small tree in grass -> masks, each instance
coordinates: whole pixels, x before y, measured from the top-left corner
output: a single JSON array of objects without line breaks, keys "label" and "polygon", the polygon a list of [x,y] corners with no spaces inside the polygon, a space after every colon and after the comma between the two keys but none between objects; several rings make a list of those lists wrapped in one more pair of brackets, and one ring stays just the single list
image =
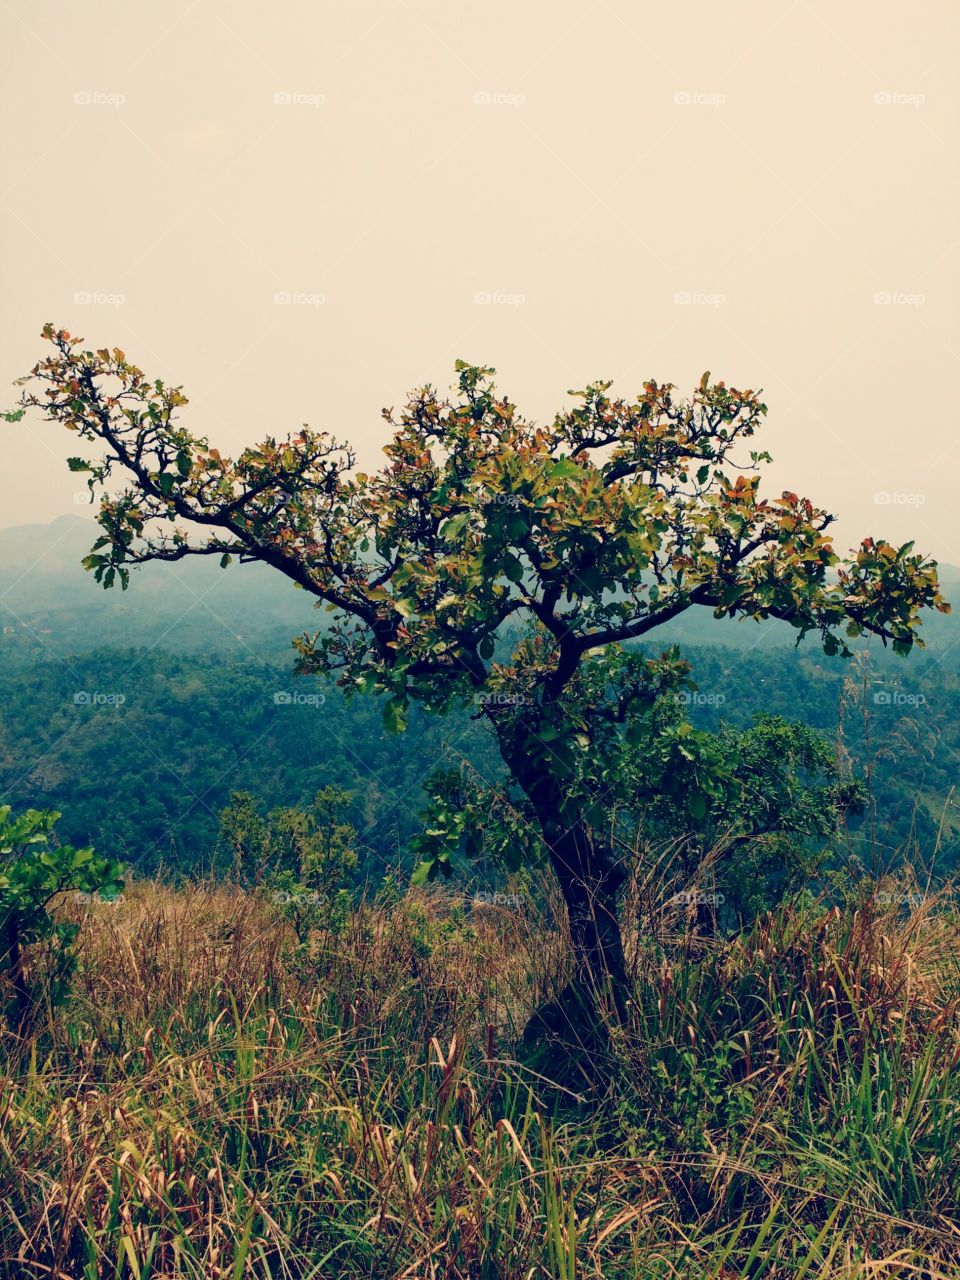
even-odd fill
[{"label": "small tree in grass", "polygon": [[275,808],[264,818],[259,812],[255,798],[246,791],[233,792],[227,805],[219,812],[220,846],[232,860],[234,877],[243,885],[268,887],[302,940],[312,928],[343,922],[352,900],[349,888],[358,864],[356,829],[345,819],[352,799],[350,793],[335,784],[319,788],[309,806]]},{"label": "small tree in grass", "polygon": [[11,992],[8,1008],[8,1023],[15,1033],[25,1029],[34,1003],[25,965],[25,949],[39,941],[60,947],[67,956],[76,934],[76,925],[55,919],[50,910],[51,904],[67,890],[99,895],[110,900],[124,888],[119,862],[96,856],[93,849],[54,844],[51,839],[59,812],[28,810],[14,819],[10,805],[0,806],[0,952]]},{"label": "small tree in grass", "polygon": [[[336,673],[346,690],[383,694],[386,726],[401,731],[411,702],[437,714],[467,704],[487,718],[513,782],[529,803],[537,835],[562,888],[577,963],[575,983],[606,991],[622,1005],[626,977],[616,905],[624,871],[606,824],[606,806],[624,744],[644,743],[655,729],[652,707],[687,678],[677,654],[649,657],[623,647],[695,605],[709,606],[717,617],[779,618],[819,638],[827,654],[848,654],[849,641],[873,633],[905,655],[916,642],[921,609],[944,609],[935,563],[905,547],[868,537],[849,560],[840,560],[827,531],[833,517],[794,493],[762,497],[757,471],[768,455],[744,449],[768,411],[757,393],[703,378],[688,399],[651,380],[634,400],[614,398],[607,382],[593,383],[547,426],[530,423],[493,387],[492,370],[460,363],[453,397],[423,386],[394,416],[384,466],[372,476],[356,471],[353,452],[326,433],[305,428],[285,438],[271,435],[231,460],[178,420],[186,399],[180,389],[146,377],[119,349],[87,350],[80,339],[48,325],[43,332],[53,349],[35,368],[21,407],[36,407],[97,452],[67,460],[74,471],[86,473],[92,495],[120,471],[129,485],[119,496],[103,495],[98,516],[102,534],[84,564],[104,587],[127,584],[131,567],[201,555],[268,563],[312,595],[333,614],[329,628],[298,640],[300,671]],[[698,775],[687,804],[693,817],[706,811],[712,789],[710,762],[681,724],[669,744]],[[424,858],[423,876],[450,872],[453,849],[443,841]],[[510,654],[496,653],[497,636],[522,621]]]}]

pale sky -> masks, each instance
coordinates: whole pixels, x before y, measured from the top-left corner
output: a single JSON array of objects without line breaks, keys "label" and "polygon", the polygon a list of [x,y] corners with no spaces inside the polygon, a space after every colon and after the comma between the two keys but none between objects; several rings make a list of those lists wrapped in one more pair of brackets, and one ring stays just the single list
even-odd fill
[{"label": "pale sky", "polygon": [[[379,410],[423,382],[448,385],[456,357],[497,366],[500,384],[532,419],[550,418],[568,389],[602,377],[630,396],[651,376],[690,390],[705,369],[735,385],[764,388],[771,415],[757,445],[774,453],[768,488],[796,490],[840,515],[835,537],[842,552],[866,534],[903,542],[960,565],[958,412],[950,389],[960,370],[958,274],[960,7],[950,0],[726,0],[722,3],[535,0],[167,0],[162,6],[117,0],[0,0],[0,90],[7,105],[0,172],[3,281],[0,409],[15,403],[11,382],[41,355],[44,320],[83,334],[93,346],[118,345],[151,375],[185,385],[190,422],[224,452],[309,422],[353,441],[369,469],[387,435]],[[23,422],[3,429],[0,527],[75,513],[78,484],[62,462],[75,443],[49,424]]]}]

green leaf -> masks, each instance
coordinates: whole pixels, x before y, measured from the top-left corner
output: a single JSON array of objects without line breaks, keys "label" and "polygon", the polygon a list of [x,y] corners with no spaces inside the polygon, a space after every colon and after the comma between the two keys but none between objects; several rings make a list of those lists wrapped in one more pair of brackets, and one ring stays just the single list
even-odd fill
[{"label": "green leaf", "polygon": [[399,733],[404,732],[407,726],[407,709],[404,701],[394,696],[385,703],[383,713],[384,724],[388,732]]},{"label": "green leaf", "polygon": [[493,636],[487,635],[480,640],[478,647],[479,656],[486,660],[491,658],[495,650],[495,642]]},{"label": "green leaf", "polygon": [[703,794],[699,791],[691,794],[688,800],[688,810],[695,821],[702,821],[706,814],[706,802]]},{"label": "green leaf", "polygon": [[448,542],[454,541],[462,534],[466,527],[469,520],[469,513],[465,512],[451,518],[445,522],[440,531],[442,537]]},{"label": "green leaf", "polygon": [[411,884],[414,886],[420,886],[424,885],[435,877],[436,873],[436,861],[432,859],[419,862],[413,872],[411,878]]},{"label": "green leaf", "polygon": [[570,458],[561,458],[554,465],[551,472],[551,479],[554,480],[571,478],[580,478],[585,474],[585,470],[577,462]]},{"label": "green leaf", "polygon": [[507,578],[514,583],[518,583],[522,580],[523,574],[523,566],[521,561],[515,556],[508,552],[503,559],[503,570]]}]

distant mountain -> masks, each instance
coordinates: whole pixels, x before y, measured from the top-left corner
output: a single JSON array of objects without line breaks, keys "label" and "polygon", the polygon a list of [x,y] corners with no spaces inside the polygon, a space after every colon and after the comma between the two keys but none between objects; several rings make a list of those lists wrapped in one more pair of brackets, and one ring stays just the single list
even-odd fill
[{"label": "distant mountain", "polygon": [[100,532],[92,519],[69,515],[52,522],[0,530],[0,625],[4,639],[14,638],[41,651],[80,653],[106,644],[159,646],[170,651],[231,652],[239,656],[248,648],[258,657],[289,655],[291,637],[305,630],[317,630],[322,619],[303,592],[266,566],[234,564],[223,571],[213,560],[200,559],[146,566],[133,577],[129,591],[103,591],[81,564]]},{"label": "distant mountain", "polygon": [[[319,629],[324,619],[309,597],[267,566],[235,564],[222,571],[215,561],[200,558],[146,566],[135,575],[128,592],[100,590],[80,565],[99,533],[91,516],[66,515],[48,524],[30,524],[0,531],[0,638],[48,655],[84,652],[105,644],[158,646],[167,651],[221,653],[242,657],[245,651],[258,657],[291,658],[290,639],[303,631]],[[672,643],[767,651],[794,645],[795,631],[773,620],[757,624],[748,619],[719,624],[709,609],[697,607],[657,631],[651,641],[658,646]],[[937,614],[925,617],[923,634],[931,651],[946,648],[960,638],[960,568],[943,564],[941,572],[947,598],[957,602],[958,614],[948,617]]]},{"label": "distant mountain", "polygon": [[[148,870],[160,862],[184,870],[207,865],[217,837],[217,813],[234,789],[248,789],[266,805],[307,802],[319,786],[334,780],[354,795],[353,821],[370,850],[369,866],[381,866],[401,855],[423,809],[422,779],[439,765],[453,766],[466,756],[491,777],[498,766],[491,744],[477,723],[459,710],[448,717],[411,716],[411,732],[388,736],[376,698],[347,699],[322,681],[293,681],[291,638],[328,618],[280,575],[262,565],[219,567],[206,558],[144,567],[127,592],[101,590],[79,564],[97,536],[93,520],[72,515],[54,522],[0,531],[0,800],[62,810],[64,837],[96,846]],[[699,608],[650,634],[650,649],[681,642],[697,685],[689,715],[710,729],[722,718],[742,727],[760,710],[803,722],[832,735],[843,703],[843,753],[872,774],[878,803],[872,827],[887,852],[914,842],[925,854],[936,848],[948,867],[960,866],[960,816],[956,800],[960,755],[960,627],[955,617],[932,616],[925,621],[926,652],[902,661],[871,642],[871,662],[856,666],[825,657],[814,636],[796,650],[793,631],[781,623],[719,622]],[[947,565],[943,575],[948,594],[960,603],[960,570]],[[296,687],[314,696],[300,705],[286,696]]]}]

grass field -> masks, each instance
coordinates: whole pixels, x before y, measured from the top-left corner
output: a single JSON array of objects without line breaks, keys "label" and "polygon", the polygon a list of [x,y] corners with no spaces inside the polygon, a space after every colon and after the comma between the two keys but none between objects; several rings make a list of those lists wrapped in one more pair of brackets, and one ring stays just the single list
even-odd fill
[{"label": "grass field", "polygon": [[205,884],[178,890],[139,881],[117,905],[70,903],[63,909],[82,922],[72,996],[56,1013],[48,1008],[23,1044],[5,1034],[0,1069],[0,1267],[10,1277],[353,1277],[494,1280],[654,1277],[955,1277],[960,1274],[960,926],[943,902],[904,908],[892,891],[839,911],[816,906],[779,914],[732,943],[702,943],[671,922],[638,919],[634,931],[635,998],[629,1028],[613,1034],[602,1092],[567,1069],[562,1088],[517,1059],[521,1026],[567,963],[562,938],[543,913],[497,906],[471,908],[443,895],[410,894],[361,908],[336,933],[298,940],[267,897]]}]

